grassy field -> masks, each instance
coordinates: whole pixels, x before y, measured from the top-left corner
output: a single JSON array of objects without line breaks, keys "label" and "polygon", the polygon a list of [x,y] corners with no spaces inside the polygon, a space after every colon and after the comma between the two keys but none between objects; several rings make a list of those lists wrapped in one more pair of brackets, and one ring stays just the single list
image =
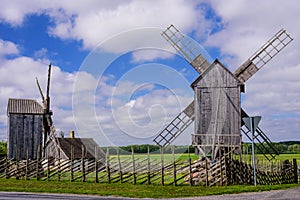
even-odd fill
[{"label": "grassy field", "polygon": [[104,196],[117,196],[139,198],[165,198],[186,197],[205,196],[210,195],[229,194],[247,192],[254,192],[284,189],[300,186],[298,184],[274,185],[270,186],[247,186],[243,185],[239,186],[206,187],[198,186],[177,186],[143,185],[122,184],[118,183],[111,184],[93,183],[69,182],[45,181],[5,179],[0,179],[0,190],[3,191],[35,192],[44,193],[61,193],[84,194]]},{"label": "grassy field", "polygon": [[[300,165],[300,154],[281,154],[278,156],[276,156],[275,160],[272,161],[275,162],[280,162],[284,160],[288,160],[292,161],[293,158],[296,158],[298,165]],[[185,154],[176,154],[174,155],[176,160],[188,160],[189,157],[187,153],[183,153]],[[161,155],[159,154],[150,154],[150,160],[161,160]],[[265,162],[270,162],[261,154],[257,154],[256,156],[256,160],[257,160]],[[164,154],[164,160],[167,162],[169,162],[173,160],[173,155],[171,154]],[[242,155],[242,160],[244,161],[251,162],[252,158],[252,155],[248,154],[249,155]],[[134,157],[142,160],[147,158],[147,154],[135,154]],[[124,160],[125,159],[132,159],[132,155],[120,155],[120,159]],[[191,160],[193,161],[199,159],[199,155],[190,154]],[[110,157],[112,157],[116,158],[118,156],[114,155]]]}]

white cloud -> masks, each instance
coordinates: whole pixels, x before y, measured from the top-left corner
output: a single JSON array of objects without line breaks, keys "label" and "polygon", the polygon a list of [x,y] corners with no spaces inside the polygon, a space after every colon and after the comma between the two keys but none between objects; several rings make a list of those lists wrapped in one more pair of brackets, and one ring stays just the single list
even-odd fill
[{"label": "white cloud", "polygon": [[19,52],[18,46],[12,42],[10,41],[5,41],[0,39],[0,59],[3,56],[7,55],[18,54]]},{"label": "white cloud", "polygon": [[[72,39],[82,41],[84,49],[92,49],[100,42],[102,42],[113,36],[122,32],[138,28],[153,27],[157,27],[164,28],[173,23],[184,32],[194,30],[196,24],[208,24],[204,19],[201,10],[195,9],[195,5],[200,2],[188,2],[183,0],[175,1],[169,0],[141,1],[137,0],[131,1],[114,1],[114,3],[107,1],[88,1],[69,2],[53,1],[48,2],[33,1],[21,3],[17,1],[7,1],[2,4],[2,11],[0,15],[1,20],[15,26],[20,26],[28,15],[41,14],[48,15],[54,26],[49,26],[49,34],[62,39]],[[137,37],[136,41],[140,41]],[[136,42],[133,39],[132,43]]]}]

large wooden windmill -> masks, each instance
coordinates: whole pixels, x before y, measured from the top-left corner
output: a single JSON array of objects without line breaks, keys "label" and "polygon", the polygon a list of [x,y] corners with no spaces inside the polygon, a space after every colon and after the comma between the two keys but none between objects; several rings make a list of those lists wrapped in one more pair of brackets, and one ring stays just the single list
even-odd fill
[{"label": "large wooden windmill", "polygon": [[[240,92],[244,92],[244,86],[245,82],[267,63],[286,46],[293,40],[283,29],[277,33],[233,73],[228,70],[221,62],[216,59],[213,63],[208,62],[201,53],[200,48],[183,35],[172,24],[161,34],[190,64],[200,75],[191,85],[194,91],[194,100],[180,113],[155,137],[154,142],[163,147],[167,146],[174,141],[176,137],[182,133],[194,120],[195,122],[195,131],[192,135],[192,144],[195,148],[195,152],[204,156],[211,155],[213,159],[217,157],[218,153],[233,149],[240,150],[242,139],[241,132],[251,140],[250,132],[241,119],[248,116],[246,112],[241,108]],[[268,159],[273,159],[278,152],[273,146],[270,140],[258,126],[255,133],[255,140],[260,144],[256,146],[263,151]]]}]

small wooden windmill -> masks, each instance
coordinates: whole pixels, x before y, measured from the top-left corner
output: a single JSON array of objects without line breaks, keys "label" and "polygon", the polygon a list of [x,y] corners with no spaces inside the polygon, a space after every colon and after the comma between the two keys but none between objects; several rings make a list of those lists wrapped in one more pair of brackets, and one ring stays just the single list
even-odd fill
[{"label": "small wooden windmill", "polygon": [[[249,116],[241,107],[240,93],[244,91],[244,83],[276,55],[293,40],[283,29],[276,34],[233,73],[228,70],[221,62],[216,59],[213,63],[209,63],[201,54],[200,48],[185,37],[172,25],[161,34],[190,64],[200,75],[192,84],[195,95],[193,101],[180,113],[155,137],[154,142],[163,147],[168,145],[190,125],[195,120],[195,131],[192,135],[192,144],[195,148],[195,152],[204,156],[211,155],[213,159],[217,157],[218,153],[228,151],[229,148],[232,149],[240,150],[242,141],[241,134],[242,132],[251,140],[248,130],[241,119]],[[278,153],[269,139],[259,127],[257,127],[254,139],[261,145],[256,146],[263,151],[268,159],[274,158]]]},{"label": "small wooden windmill", "polygon": [[36,81],[42,100],[44,113],[43,116],[43,155],[45,155],[45,147],[47,142],[51,139],[55,139],[55,128],[51,117],[53,113],[51,109],[50,108],[50,97],[49,93],[50,91],[50,86],[51,68],[51,63],[48,68],[48,77],[47,81],[46,98],[44,96],[39,83],[38,79],[36,77]]}]

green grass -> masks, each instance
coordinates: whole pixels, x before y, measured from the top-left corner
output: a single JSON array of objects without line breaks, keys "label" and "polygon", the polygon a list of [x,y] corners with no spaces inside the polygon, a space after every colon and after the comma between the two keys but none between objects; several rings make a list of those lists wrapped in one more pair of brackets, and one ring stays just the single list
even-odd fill
[{"label": "green grass", "polygon": [[112,184],[96,183],[69,182],[63,181],[59,182],[55,181],[17,180],[13,179],[0,179],[0,191],[16,191],[20,192],[61,193],[84,194],[104,196],[117,196],[137,198],[164,198],[187,197],[203,196],[212,195],[227,194],[247,192],[256,192],[274,190],[291,188],[294,187],[299,186],[299,184],[273,185],[274,186],[246,186],[242,185],[236,186],[209,187],[195,186],[171,186],[149,185],[135,185],[123,183],[124,184],[116,183]]},{"label": "green grass", "polygon": [[[288,160],[292,161],[293,158],[296,158],[298,165],[300,165],[300,154],[281,154],[278,156],[276,156],[275,160],[271,160],[274,162],[280,162],[284,160]],[[189,157],[187,153],[183,153],[185,154],[175,154],[175,159],[183,161],[188,160]],[[245,160],[249,163],[251,163],[252,157],[252,155],[251,154],[245,155],[246,154],[242,155],[242,160],[245,161]],[[150,159],[151,161],[156,160],[161,160],[161,155],[159,154],[150,154]],[[173,155],[171,154],[164,154],[164,158],[165,162],[171,162],[173,159]],[[137,159],[142,160],[147,158],[147,154],[136,154],[134,155],[135,159]],[[265,162],[270,162],[261,154],[257,154],[256,156],[256,160],[262,161]],[[132,155],[120,155],[120,159],[122,160],[127,159],[132,159]],[[199,155],[190,154],[191,160],[193,161],[199,159]],[[113,158],[117,158],[117,156],[115,155],[110,156]],[[235,157],[238,158],[238,156]]]},{"label": "green grass", "polygon": [[[292,161],[294,157],[297,161],[298,165],[300,164],[300,154],[281,154],[277,156],[276,156],[274,160],[271,161],[276,162],[281,162],[285,160],[287,160]],[[268,160],[264,157],[265,156],[261,154],[257,154],[255,155],[256,159],[257,160],[262,161],[266,161]],[[250,154],[246,155],[242,155],[242,160],[244,161],[246,160],[248,162],[252,160],[252,155]]]},{"label": "green grass", "polygon": [[[189,159],[189,157],[187,153],[183,153],[185,154],[175,154],[175,160],[185,161]],[[150,154],[150,161],[154,161],[155,160],[160,161],[162,159],[160,154]],[[164,154],[164,156],[163,158],[165,162],[169,162],[173,161],[173,155],[171,154]],[[144,160],[142,159],[147,159],[147,154],[135,154],[134,157],[135,159]],[[128,159],[132,159],[132,155],[120,155],[120,159],[123,160]],[[199,159],[199,155],[190,154],[190,157],[192,161]],[[109,157],[113,158],[117,158],[117,156],[115,155]]]}]

